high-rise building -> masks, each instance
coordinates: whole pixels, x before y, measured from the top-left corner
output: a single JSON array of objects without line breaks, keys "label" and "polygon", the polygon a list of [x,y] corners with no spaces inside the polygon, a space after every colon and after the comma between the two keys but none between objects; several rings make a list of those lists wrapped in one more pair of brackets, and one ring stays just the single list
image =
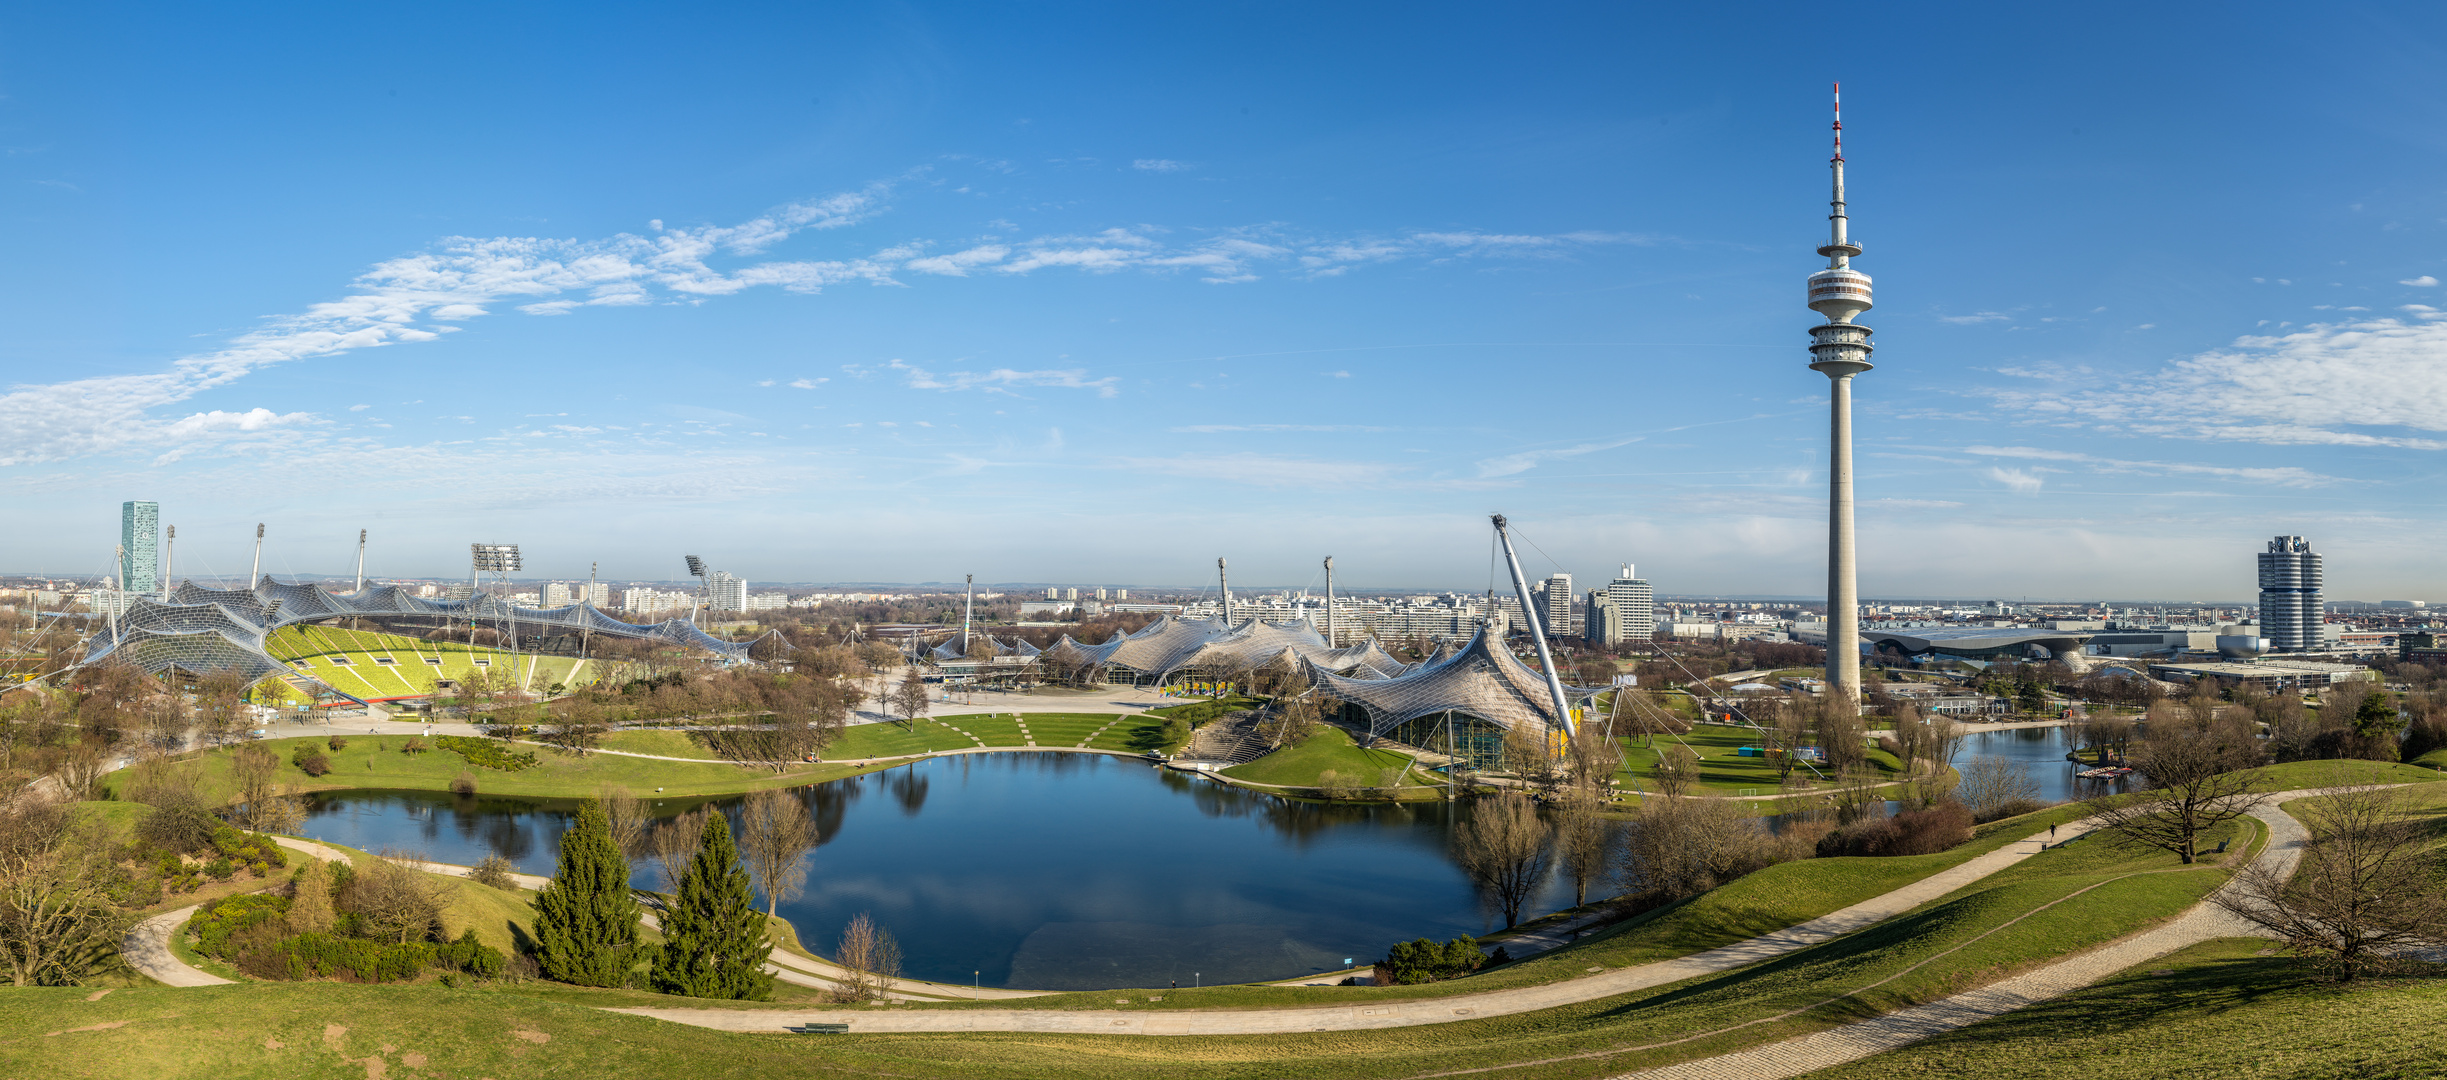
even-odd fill
[{"label": "high-rise building", "polygon": [[610,603],[611,587],[608,583],[592,582],[583,591],[583,598],[598,608],[608,607]]},{"label": "high-rise building", "polygon": [[1573,619],[1573,593],[1572,578],[1569,573],[1555,573],[1544,581],[1536,598],[1540,605],[1540,622],[1549,637],[1570,636],[1578,632]]},{"label": "high-rise building", "polygon": [[1129,598],[1129,590],[1125,588],[1115,590],[1114,599],[1118,601],[1127,601]]},{"label": "high-rise building", "polygon": [[2302,536],[2276,536],[2258,556],[2259,613],[2264,635],[2275,652],[2297,652],[2324,647],[2323,557],[2312,551]]},{"label": "high-rise building", "polygon": [[718,611],[742,611],[747,609],[747,594],[748,582],[725,571],[716,570],[708,580],[708,609]]},{"label": "high-rise building", "polygon": [[1807,278],[1808,305],[1828,321],[1811,329],[1812,368],[1830,379],[1830,472],[1826,676],[1832,690],[1856,701],[1860,700],[1858,602],[1856,577],[1850,385],[1856,375],[1870,371],[1870,329],[1853,321],[1872,307],[1872,279],[1850,267],[1850,259],[1860,255],[1863,248],[1848,239],[1839,85],[1835,102],[1834,141],[1829,243],[1816,249],[1830,264]]},{"label": "high-rise building", "polygon": [[1656,623],[1653,587],[1646,581],[1635,577],[1630,564],[1624,564],[1618,577],[1609,582],[1603,589],[1591,590],[1585,637],[1593,643],[1610,646],[1628,642],[1649,640],[1655,635]]},{"label": "high-rise building", "polygon": [[121,545],[124,550],[119,569],[120,591],[135,593],[156,593],[161,589],[159,552],[158,503],[149,501],[129,501],[123,503]]},{"label": "high-rise building", "polygon": [[1046,599],[1057,601],[1061,599],[1061,591],[1060,587],[1048,587],[1046,591]]},{"label": "high-rise building", "polygon": [[539,587],[540,601],[542,607],[549,608],[565,606],[573,602],[570,586],[559,582],[548,582]]}]

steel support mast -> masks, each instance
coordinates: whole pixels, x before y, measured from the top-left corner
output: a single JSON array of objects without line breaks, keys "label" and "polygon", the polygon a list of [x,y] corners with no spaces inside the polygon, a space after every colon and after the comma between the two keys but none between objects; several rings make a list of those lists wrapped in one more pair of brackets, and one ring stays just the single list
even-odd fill
[{"label": "steel support mast", "polygon": [[1550,647],[1508,533],[1507,519],[1500,513],[1491,516],[1520,605],[1552,697],[1555,711],[1568,737],[1576,734],[1576,726],[1571,716],[1567,696],[1555,668]]},{"label": "steel support mast", "polygon": [[1333,575],[1334,563],[1333,556],[1324,557],[1323,565],[1325,574],[1326,596],[1326,635],[1329,648],[1340,648],[1336,632],[1335,611],[1335,597]]}]

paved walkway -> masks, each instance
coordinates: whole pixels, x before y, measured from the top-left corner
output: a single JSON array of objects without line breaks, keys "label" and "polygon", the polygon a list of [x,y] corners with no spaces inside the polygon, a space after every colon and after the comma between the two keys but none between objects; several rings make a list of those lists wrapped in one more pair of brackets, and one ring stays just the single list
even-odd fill
[{"label": "paved walkway", "polygon": [[[169,948],[169,941],[199,909],[200,903],[150,918],[131,928],[122,940],[122,953],[131,967],[147,977],[171,987],[222,985],[232,982],[186,964]],[[795,953],[777,945],[769,958],[768,971],[784,982],[820,990],[833,990],[844,973],[835,964]],[[889,997],[908,1002],[955,999],[1006,999],[1039,996],[1046,992],[962,987],[904,980]],[[308,840],[276,835],[275,840],[284,847],[323,861],[342,861],[351,858],[345,851]],[[393,860],[423,872],[456,877],[472,877],[473,867],[416,860]],[[551,880],[545,876],[511,873],[512,882],[525,889],[541,889]],[[644,916],[648,925],[660,925],[650,910]]]},{"label": "paved walkway", "polygon": [[2040,833],[1864,902],[1774,933],[1684,957],[1530,987],[1407,1001],[1374,1001],[1359,1005],[1183,1012],[980,1010],[954,1012],[911,1010],[872,1013],[844,1010],[799,1012],[639,1007],[614,1010],[722,1030],[769,1031],[811,1023],[849,1023],[856,1032],[978,1031],[1046,1031],[1150,1035],[1267,1034],[1408,1027],[1536,1011],[1619,995],[1739,968],[1798,951],[1899,915],[2040,852],[2048,834]]},{"label": "paved walkway", "polygon": [[[1990,986],[1808,1036],[1758,1048],[1626,1075],[1644,1080],[1771,1080],[1798,1076],[1892,1050],[2072,992],[2157,957],[2206,940],[2259,935],[2258,929],[2205,900],[2169,923]],[[2285,792],[2252,812],[2270,828],[2269,842],[2257,860],[2283,875],[2291,875],[2307,834],[2302,825],[2280,807],[2284,801],[2333,793],[2336,789]]]}]

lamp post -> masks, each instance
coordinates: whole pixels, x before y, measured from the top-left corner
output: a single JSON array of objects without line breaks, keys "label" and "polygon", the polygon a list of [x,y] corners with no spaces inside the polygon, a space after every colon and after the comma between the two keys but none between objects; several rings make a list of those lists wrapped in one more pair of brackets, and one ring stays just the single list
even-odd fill
[{"label": "lamp post", "polygon": [[[506,586],[506,574],[523,570],[519,546],[514,544],[471,543],[472,575],[479,580],[482,572],[494,572],[500,582]],[[504,603],[509,612],[507,620],[509,629],[512,678],[517,678],[517,633],[514,604]],[[474,623],[472,613],[478,601],[477,596],[471,594],[471,628]]]}]

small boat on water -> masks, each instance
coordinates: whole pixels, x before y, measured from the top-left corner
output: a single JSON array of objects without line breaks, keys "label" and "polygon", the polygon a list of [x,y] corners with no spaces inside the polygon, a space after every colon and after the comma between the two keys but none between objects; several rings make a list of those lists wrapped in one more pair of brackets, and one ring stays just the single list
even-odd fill
[{"label": "small boat on water", "polygon": [[2100,780],[2120,778],[2130,774],[2135,770],[2125,767],[2100,767],[2078,771],[2076,775],[2080,778]]}]

